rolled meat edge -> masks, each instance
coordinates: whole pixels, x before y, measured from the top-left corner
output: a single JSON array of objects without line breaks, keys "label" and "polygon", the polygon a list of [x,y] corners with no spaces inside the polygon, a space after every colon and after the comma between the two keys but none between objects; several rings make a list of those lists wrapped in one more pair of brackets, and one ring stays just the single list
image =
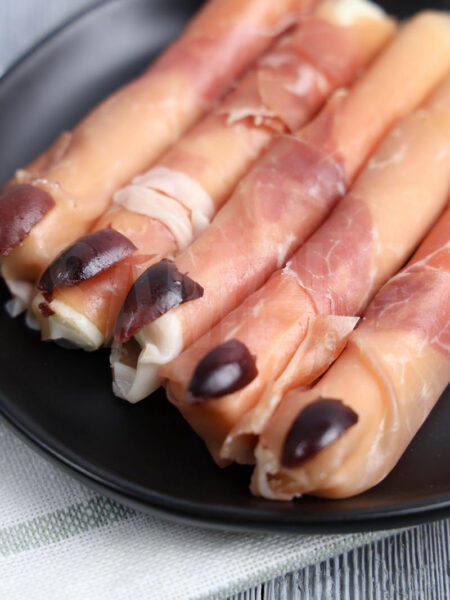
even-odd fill
[{"label": "rolled meat edge", "polygon": [[[147,167],[195,121],[208,109],[211,105],[277,36],[297,18],[299,11],[311,8],[315,0],[281,0],[275,3],[271,0],[211,0],[192,20],[180,37],[139,77],[119,90],[98,106],[72,131],[63,133],[51,147],[24,169],[20,169],[8,185],[9,193],[13,193],[16,185],[27,184],[48,192],[55,204],[28,232],[2,259],[2,274],[16,300],[15,313],[28,306],[34,283],[50,262],[70,243],[85,234],[110,203],[113,192]],[[24,220],[35,205],[31,202],[15,218]],[[220,69],[212,69],[210,64],[220,64]]]},{"label": "rolled meat edge", "polygon": [[[266,497],[286,500],[304,494],[333,498],[344,498],[360,493],[376,485],[392,470],[435,405],[450,379],[450,209],[447,209],[404,270],[391,279],[374,298],[361,323],[350,337],[347,348],[317,384],[309,390],[293,389],[285,395],[261,436],[255,453],[257,460],[251,486],[253,493]],[[321,422],[322,445],[315,454],[303,460],[301,448],[311,444],[299,430],[302,414],[318,403],[316,423]],[[356,416],[356,421],[346,429],[335,430],[335,421],[321,410],[320,405],[323,398],[334,398]]]},{"label": "rolled meat edge", "polygon": [[[340,22],[343,6],[355,6],[354,0],[325,0],[309,17],[303,17],[294,31],[287,34],[259,60],[257,64],[218,105],[213,111],[176,143],[154,167],[115,194],[115,206],[106,212],[94,227],[94,231],[110,226],[125,234],[138,248],[137,253],[152,257],[136,265],[133,261],[126,261],[93,279],[54,292],[52,302],[46,302],[39,294],[33,302],[35,316],[40,322],[43,339],[64,335],[71,342],[82,340],[83,349],[93,350],[111,338],[113,326],[131,284],[145,268],[165,257],[172,257],[185,248],[209,223],[239,180],[279,133],[293,131],[310,119],[333,89],[348,82],[390,38],[396,28],[392,20],[375,12],[377,18],[361,18],[351,26]],[[363,16],[373,8],[364,0],[356,0]],[[326,34],[328,41],[327,49],[317,48],[317,40]],[[93,327],[96,331],[95,342],[89,334]]]},{"label": "rolled meat edge", "polygon": [[[450,194],[450,76],[424,106],[398,123],[382,143],[345,198],[339,202],[329,217],[294,255],[284,268],[276,272],[267,283],[163,371],[168,377],[167,387],[170,398],[206,442],[217,462],[234,460],[243,463],[254,463],[253,451],[259,436],[283,395],[291,388],[309,385],[320,376],[339,355],[363,311],[374,294],[405,262],[441,212]],[[191,404],[186,392],[193,369],[200,357],[232,337],[238,339],[255,358],[258,375],[252,382],[231,394],[221,394],[199,404]]]},{"label": "rolled meat edge", "polygon": [[[294,136],[278,140],[240,183],[236,190],[209,227],[175,262],[180,272],[187,273],[205,289],[201,298],[177,307],[143,328],[136,337],[142,349],[135,345],[125,361],[133,380],[117,381],[114,392],[130,401],[139,401],[160,385],[159,368],[171,361],[261,285],[323,221],[336,201],[343,196],[376,145],[394,122],[416,107],[436,85],[450,67],[450,18],[445,14],[423,13],[410,21],[348,93],[338,92],[316,119]],[[412,61],[418,76],[405,80],[403,74]],[[121,362],[119,353],[112,356],[113,366]],[[161,376],[171,376],[166,370]]]}]

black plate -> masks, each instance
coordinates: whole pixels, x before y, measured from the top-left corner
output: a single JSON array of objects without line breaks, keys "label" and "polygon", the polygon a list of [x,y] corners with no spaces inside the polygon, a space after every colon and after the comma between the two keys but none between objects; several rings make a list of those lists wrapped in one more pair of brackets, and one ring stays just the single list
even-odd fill
[{"label": "black plate", "polygon": [[[250,470],[236,466],[221,471],[213,464],[202,443],[160,392],[134,407],[115,398],[111,394],[107,351],[90,354],[62,349],[55,345],[41,343],[38,335],[25,328],[22,318],[11,320],[2,309],[0,317],[0,413],[26,440],[91,485],[125,503],[140,509],[195,523],[230,528],[309,532],[353,531],[393,527],[445,516],[450,513],[450,472],[448,461],[450,454],[450,412],[449,395],[441,401],[392,474],[376,488],[357,497],[343,501],[330,501],[306,498],[288,504],[253,498],[247,490]],[[48,38],[17,64],[0,82],[0,181],[6,181],[16,166],[24,164],[51,141],[61,129],[71,127],[89,108],[122,83],[140,71],[175,35],[199,3],[193,0],[128,0],[104,3],[87,12]],[[399,14],[421,7],[420,3],[388,3],[388,9]],[[0,300],[3,307],[8,294],[1,284]],[[449,8],[449,1],[439,4]]]}]

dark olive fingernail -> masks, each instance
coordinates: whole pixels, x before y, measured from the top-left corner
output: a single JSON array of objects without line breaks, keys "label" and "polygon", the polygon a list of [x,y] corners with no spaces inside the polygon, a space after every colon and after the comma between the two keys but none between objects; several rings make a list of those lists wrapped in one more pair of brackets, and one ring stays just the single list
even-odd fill
[{"label": "dark olive fingernail", "polygon": [[106,270],[130,255],[136,250],[135,245],[125,236],[113,229],[107,228],[81,238],[60,254],[50,265],[41,277],[37,287],[47,293],[62,287],[72,287]]},{"label": "dark olive fingernail", "polygon": [[32,229],[47,213],[55,204],[53,199],[49,193],[32,185],[26,184],[19,184],[8,189],[0,195],[0,254],[6,256],[27,237]]},{"label": "dark olive fingernail", "polygon": [[311,459],[323,449],[343,435],[347,429],[357,423],[359,417],[351,408],[346,406],[341,400],[321,398],[302,409],[292,425],[286,437],[282,453],[281,463],[288,468],[300,467],[305,462]]},{"label": "dark olive fingernail", "polygon": [[251,382],[258,374],[254,357],[243,343],[236,339],[231,339],[210,351],[197,365],[188,389],[187,401],[191,403],[202,402],[206,399],[219,397],[240,390]]},{"label": "dark olive fingernail", "polygon": [[179,272],[172,260],[164,259],[145,271],[137,280],[129,292],[116,322],[115,340],[121,342],[125,341],[137,333],[145,326],[158,318],[173,308],[185,302],[199,298],[203,295],[203,288],[187,276]]}]

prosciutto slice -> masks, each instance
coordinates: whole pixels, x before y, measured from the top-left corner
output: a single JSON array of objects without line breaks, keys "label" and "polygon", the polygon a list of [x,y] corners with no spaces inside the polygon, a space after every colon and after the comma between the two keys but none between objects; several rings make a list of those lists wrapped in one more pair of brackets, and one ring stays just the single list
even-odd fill
[{"label": "prosciutto slice", "polygon": [[[447,209],[406,268],[388,282],[372,301],[361,324],[351,335],[347,347],[340,357],[317,384],[309,390],[293,389],[286,394],[262,434],[255,452],[257,460],[251,488],[254,493],[268,498],[289,499],[306,493],[331,498],[340,498],[355,495],[377,484],[391,471],[438,400],[450,379],[450,209]],[[334,410],[324,403],[326,399],[335,399]],[[304,427],[309,423],[309,436]]]},{"label": "prosciutto slice", "polygon": [[[308,120],[337,85],[346,83],[388,39],[394,30],[393,22],[365,1],[358,0],[356,6],[365,16],[368,10],[371,17],[360,18],[353,26],[340,25],[342,6],[353,0],[327,1],[309,17],[301,18],[301,25],[281,39],[238,84],[236,88],[202,121],[186,135],[151,169],[115,194],[115,207],[104,215],[93,229],[110,225],[122,231],[138,245],[138,252],[150,256],[147,266],[166,256],[171,256],[187,247],[198,234],[206,228],[237,182],[279,132],[289,132]],[[50,339],[62,331],[58,323],[60,310],[67,306],[88,319],[98,332],[97,340],[108,340],[121,303],[125,300],[130,284],[143,271],[144,261],[137,268],[130,262],[131,272],[120,265],[109,271],[110,285],[106,285],[108,277],[104,275],[97,281],[82,283],[75,289],[55,292],[58,310],[44,303],[41,297],[36,298],[33,305],[45,339]],[[311,43],[319,35],[327,35],[330,41],[326,54],[310,63]],[[326,58],[333,53],[341,53],[344,68],[332,78],[328,73],[331,60]],[[84,349],[95,349],[90,338],[85,340]],[[362,51],[357,51],[363,36],[367,38]],[[77,340],[83,339],[81,331],[75,331]],[[75,330],[70,327],[65,330],[70,336]],[[49,307],[52,311],[51,318],[45,317]]]},{"label": "prosciutto slice", "polygon": [[[169,378],[168,388],[170,397],[204,439],[218,463],[229,460],[252,464],[254,445],[281,398],[289,389],[310,384],[338,357],[369,300],[386,280],[401,267],[443,209],[450,193],[450,76],[426,105],[396,125],[373,156],[347,196],[340,202],[326,221],[293,256],[284,269],[277,271],[266,284],[163,371]],[[250,384],[233,393],[198,404],[190,404],[186,399],[186,377],[188,384],[199,357],[230,338],[236,338],[255,356],[258,375]]]},{"label": "prosciutto slice", "polygon": [[[115,393],[131,401],[141,400],[160,384],[159,368],[173,359],[258,288],[321,223],[337,200],[342,197],[375,146],[394,122],[417,105],[434,87],[450,67],[450,17],[436,13],[425,13],[415,18],[403,28],[397,38],[349,92],[338,92],[316,119],[294,136],[285,136],[275,143],[243,180],[207,230],[184,252],[176,259],[177,268],[205,288],[203,296],[174,308],[142,329],[136,337],[142,348],[141,353],[122,370],[119,346],[113,353],[112,362],[116,375]],[[405,79],[402,75],[413,63],[417,76]],[[161,376],[171,378],[176,366],[161,371]]]},{"label": "prosciutto slice", "polygon": [[[38,296],[33,304],[45,340],[61,334],[59,312],[67,307],[89,320],[98,332],[96,339],[104,341],[111,337],[113,325],[131,284],[144,269],[161,258],[174,255],[188,246],[199,233],[206,228],[238,181],[279,132],[289,132],[296,129],[313,115],[337,85],[347,83],[387,41],[395,29],[393,21],[364,0],[326,0],[311,16],[302,18],[299,26],[280,40],[238,84],[236,88],[205,118],[188,133],[151,169],[115,194],[115,206],[102,217],[93,229],[97,230],[109,225],[119,230],[134,242],[140,254],[151,256],[150,260],[141,262],[138,267],[128,261],[129,268],[119,265],[97,279],[82,283],[71,289],[57,290],[54,295],[58,310]],[[340,24],[343,4],[350,4],[362,13],[353,25]],[[313,48],[313,41],[326,35],[329,42],[323,55]],[[83,339],[83,331],[76,331],[76,324],[64,330],[72,338]],[[331,78],[331,56],[342,68]],[[84,349],[95,349],[91,338],[85,338]],[[340,61],[336,61],[335,54],[342,56]],[[51,318],[45,316],[50,308]]]},{"label": "prosciutto slice", "polygon": [[[54,205],[33,227],[19,245],[7,249],[8,256],[2,261],[2,272],[14,295],[18,281],[31,294],[32,286],[46,267],[65,246],[84,234],[110,203],[113,192],[150,164],[190,126],[230,85],[280,33],[298,17],[298,12],[311,7],[316,0],[211,0],[191,22],[184,32],[143,75],[122,88],[97,107],[71,132],[66,132],[44,153],[24,169],[18,171],[9,185],[9,193],[14,193],[15,185],[26,184],[42,189],[52,197]],[[23,207],[16,219],[29,221],[27,210]],[[31,202],[29,210],[35,213],[35,203]]]}]

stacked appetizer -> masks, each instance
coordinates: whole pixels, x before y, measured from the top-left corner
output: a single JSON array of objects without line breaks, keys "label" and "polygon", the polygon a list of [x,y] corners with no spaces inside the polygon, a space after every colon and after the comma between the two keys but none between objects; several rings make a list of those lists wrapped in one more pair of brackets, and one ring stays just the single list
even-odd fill
[{"label": "stacked appetizer", "polygon": [[267,498],[290,499],[305,493],[337,498],[356,494],[380,482],[394,466],[450,381],[450,195],[450,14],[424,11],[401,25],[368,0],[211,0],[193,19],[185,31],[143,75],[105,100],[71,132],[64,132],[48,150],[16,174],[0,196],[0,246],[2,274],[13,296],[7,306],[12,317],[26,310],[28,323],[40,328],[43,340],[59,340],[91,351],[110,344],[114,394],[131,402],[141,401],[163,384],[169,399],[204,440],[214,460],[221,466],[234,462],[256,465],[250,490]]}]

